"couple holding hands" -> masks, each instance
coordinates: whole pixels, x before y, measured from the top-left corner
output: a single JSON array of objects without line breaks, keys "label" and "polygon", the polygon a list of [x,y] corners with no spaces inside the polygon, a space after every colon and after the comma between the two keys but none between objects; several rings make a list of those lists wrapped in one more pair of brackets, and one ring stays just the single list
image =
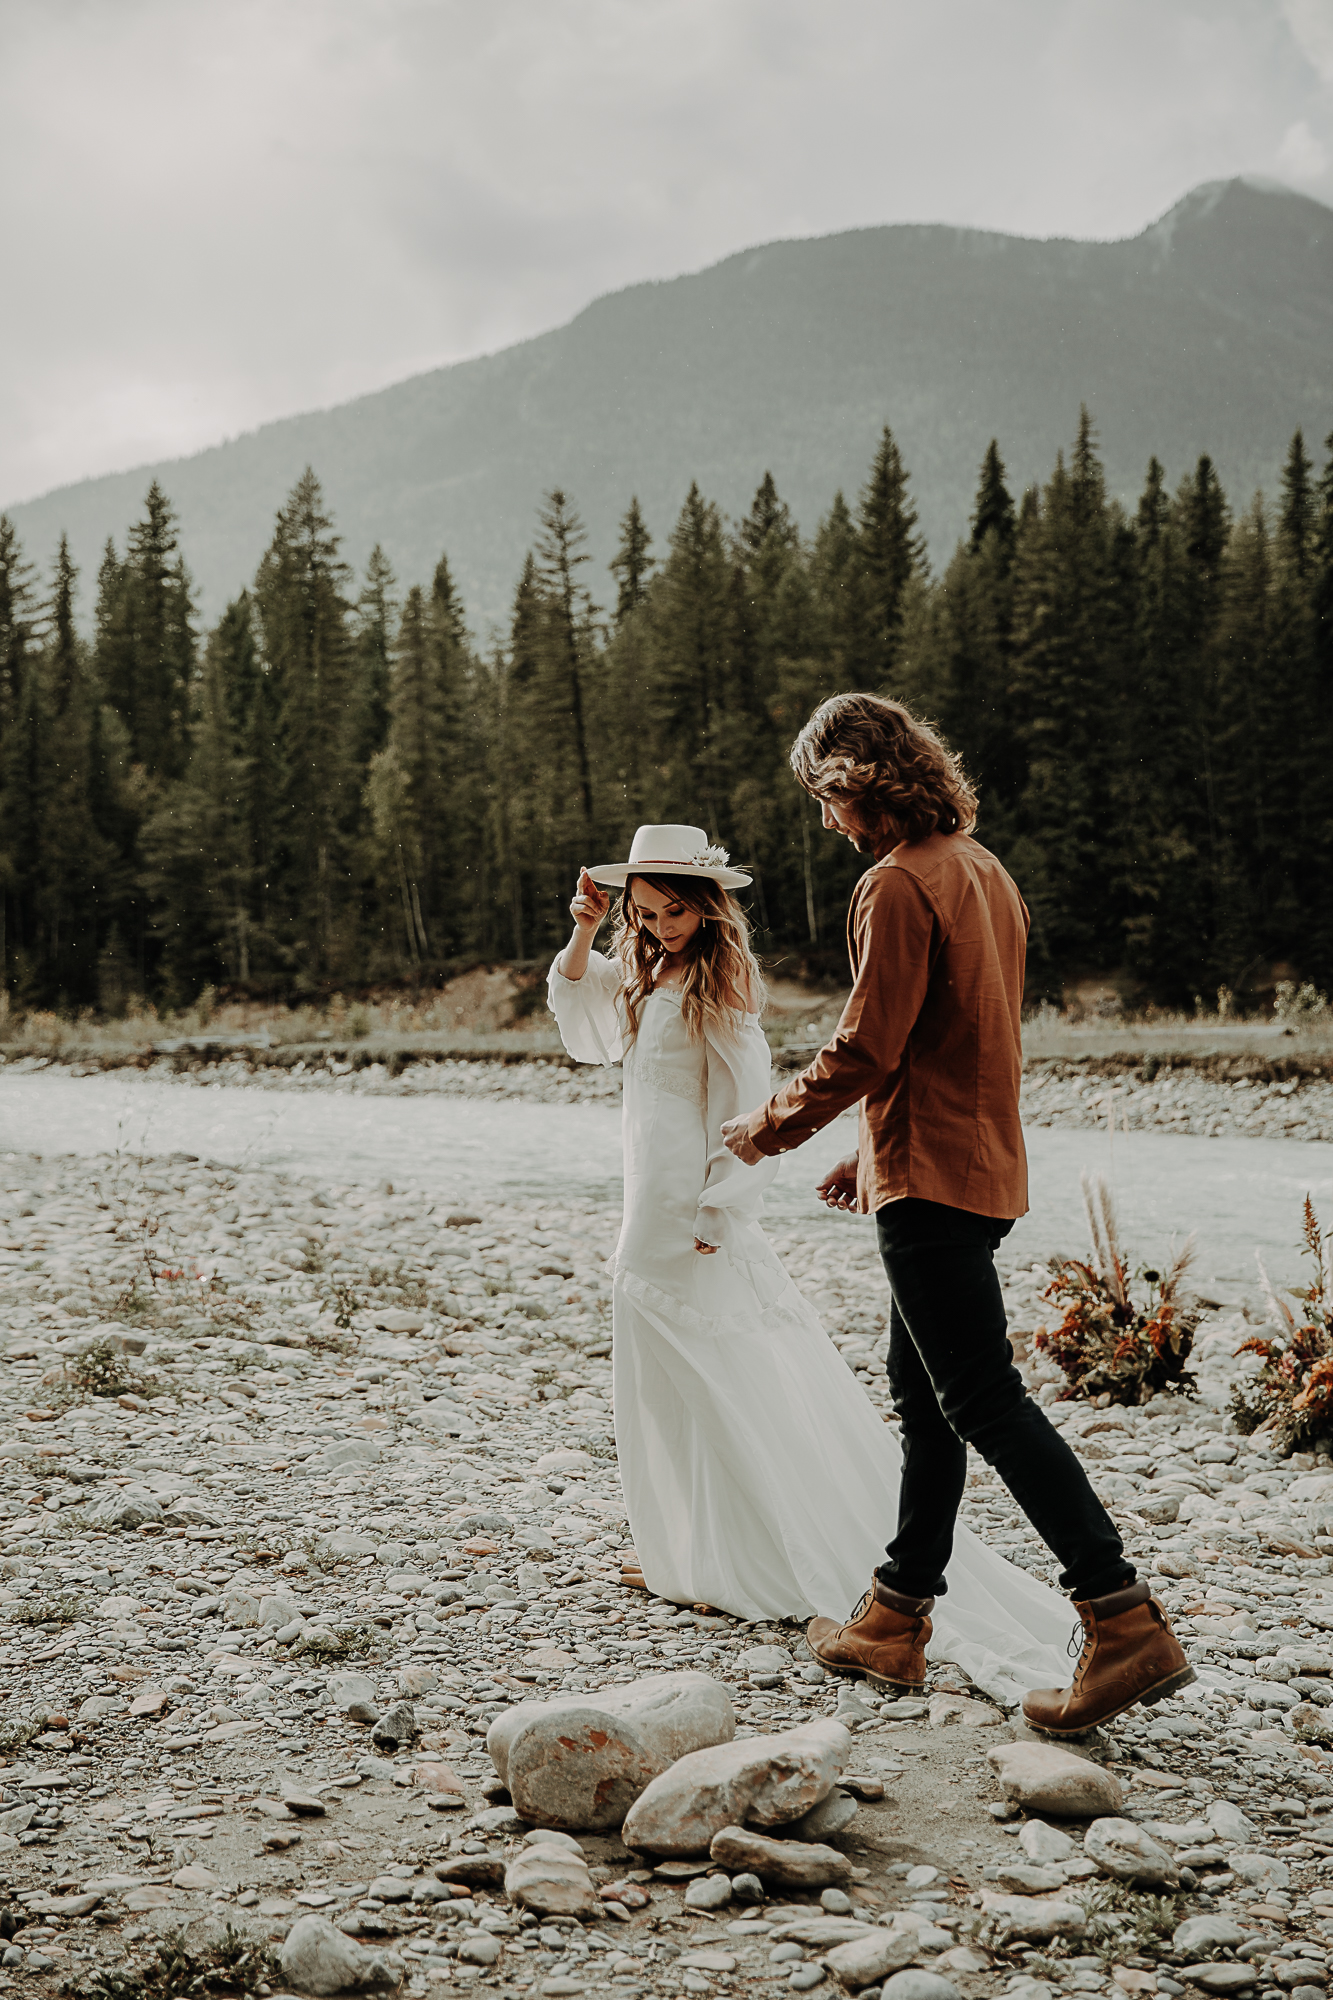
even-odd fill
[{"label": "couple holding hands", "polygon": [[[825,1668],[901,1692],[925,1686],[928,1656],[956,1660],[977,1684],[1053,1735],[1078,1735],[1135,1704],[1171,1695],[1195,1678],[1163,1610],[1126,1559],[1121,1539],[1073,1451],[1027,1392],[1012,1359],[994,1251],[1029,1204],[1019,1101],[1027,912],[1013,880],[973,835],[977,799],[956,755],[900,703],[852,693],[821,703],[790,752],[795,779],[821,804],[824,826],[873,859],[852,895],[848,933],[854,985],[833,1037],[804,1071],[771,1096],[770,1055],[759,1024],[764,988],[735,892],[751,881],[695,826],[641,826],[625,862],[583,869],[571,907],[575,932],[549,971],[549,1000],[567,1050],[580,1061],[623,1064],[624,1222],[613,1262],[613,1378],[617,1453],[639,1569],[625,1576],[669,1600],[717,1606],[745,1619],[807,1617],[809,1648]],[[881,1421],[776,1255],[757,1219],[779,1157],[858,1104],[858,1146],[817,1187],[827,1205],[872,1216],[890,1293],[887,1373],[898,1426]],[[995,1471],[1061,1566],[1060,1582],[1082,1622],[1082,1652],[1066,1686],[1069,1602],[957,1525],[969,1444]],[[618,892],[610,954],[592,946]]]}]

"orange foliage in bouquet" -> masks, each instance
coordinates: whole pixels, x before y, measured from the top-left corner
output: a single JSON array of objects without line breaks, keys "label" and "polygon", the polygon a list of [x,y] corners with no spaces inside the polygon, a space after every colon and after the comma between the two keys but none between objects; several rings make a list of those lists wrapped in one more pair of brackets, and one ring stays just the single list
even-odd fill
[{"label": "orange foliage in bouquet", "polygon": [[1321,1230],[1309,1195],[1303,1204],[1303,1249],[1315,1262],[1316,1274],[1308,1285],[1281,1295],[1274,1292],[1261,1258],[1257,1260],[1275,1333],[1246,1339],[1236,1351],[1260,1356],[1259,1372],[1236,1385],[1231,1395],[1231,1414],[1238,1428],[1247,1434],[1262,1430],[1283,1456],[1333,1437],[1333,1237]]},{"label": "orange foliage in bouquet", "polygon": [[1052,1359],[1068,1378],[1059,1400],[1108,1398],[1116,1404],[1138,1404],[1165,1390],[1191,1394],[1195,1383],[1185,1366],[1202,1313],[1182,1293],[1182,1283],[1193,1256],[1193,1236],[1166,1274],[1147,1269],[1139,1275],[1147,1294],[1135,1299],[1128,1262],[1120,1247],[1113,1203],[1103,1178],[1083,1173],[1081,1183],[1092,1243],[1090,1260],[1064,1259],[1043,1296],[1063,1304],[1064,1315],[1058,1327],[1037,1333],[1033,1348]]}]

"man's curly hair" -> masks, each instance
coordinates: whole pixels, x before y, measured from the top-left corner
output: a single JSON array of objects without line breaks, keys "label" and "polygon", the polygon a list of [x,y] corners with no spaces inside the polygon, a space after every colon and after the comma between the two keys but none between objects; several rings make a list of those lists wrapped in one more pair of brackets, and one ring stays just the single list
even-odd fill
[{"label": "man's curly hair", "polygon": [[871,829],[892,822],[909,842],[921,841],[934,832],[969,834],[976,826],[978,797],[958,758],[935,732],[900,703],[867,692],[835,695],[822,703],[800,731],[789,756],[797,781],[813,798],[846,800]]}]

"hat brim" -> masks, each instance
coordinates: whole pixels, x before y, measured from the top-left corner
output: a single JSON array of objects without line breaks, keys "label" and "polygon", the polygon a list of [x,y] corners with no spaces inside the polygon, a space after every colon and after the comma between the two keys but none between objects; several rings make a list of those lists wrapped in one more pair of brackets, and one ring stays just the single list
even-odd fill
[{"label": "hat brim", "polygon": [[623,888],[632,877],[677,876],[687,879],[712,881],[726,889],[750,886],[753,879],[751,875],[728,867],[704,867],[696,865],[661,863],[605,864],[586,870],[595,883],[608,888]]}]

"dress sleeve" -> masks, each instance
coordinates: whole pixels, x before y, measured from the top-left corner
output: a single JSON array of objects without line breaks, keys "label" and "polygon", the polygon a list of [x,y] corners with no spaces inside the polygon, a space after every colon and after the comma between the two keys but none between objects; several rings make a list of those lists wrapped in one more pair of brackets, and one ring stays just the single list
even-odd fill
[{"label": "dress sleeve", "polygon": [[583,978],[572,982],[559,971],[559,959],[553,962],[548,975],[548,1003],[567,1051],[578,1061],[606,1065],[620,1061],[623,1053],[623,1030],[618,1003],[622,984],[617,967],[600,952],[592,951]]},{"label": "dress sleeve", "polygon": [[700,1241],[731,1249],[737,1224],[756,1222],[762,1210],[763,1193],[776,1177],[778,1160],[770,1159],[757,1166],[746,1166],[724,1147],[721,1135],[722,1123],[762,1104],[768,1095],[772,1056],[755,1014],[747,1015],[738,1039],[707,1031],[706,1091],[707,1163],[704,1186],[699,1199],[695,1233]]}]

